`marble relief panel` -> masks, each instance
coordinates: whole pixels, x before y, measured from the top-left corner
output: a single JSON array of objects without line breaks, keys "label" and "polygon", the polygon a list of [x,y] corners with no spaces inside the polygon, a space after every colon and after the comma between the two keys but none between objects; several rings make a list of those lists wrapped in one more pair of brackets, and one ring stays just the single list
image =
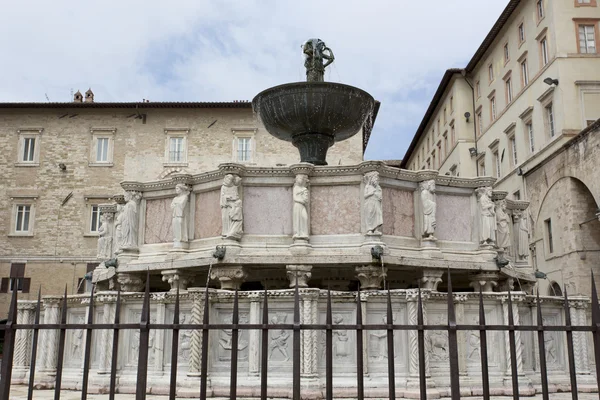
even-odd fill
[{"label": "marble relief panel", "polygon": [[[536,367],[535,363],[536,359],[535,346],[534,336],[535,332],[529,331],[521,331],[520,336],[522,352],[523,368],[524,371],[535,371]],[[521,325],[534,325],[534,322],[532,314],[532,309],[528,307],[519,307],[519,317]]]},{"label": "marble relief panel", "polygon": [[[65,367],[79,368],[82,367],[85,348],[85,329],[70,329],[66,331],[64,361]],[[77,309],[69,313],[67,320],[67,324],[82,324],[86,323],[86,309]]]},{"label": "marble relief panel", "polygon": [[311,234],[315,235],[338,234],[355,234],[361,232],[360,185],[340,185],[338,186],[311,186],[310,193],[310,204]]},{"label": "marble relief panel", "polygon": [[[501,373],[503,367],[505,355],[504,332],[496,331],[486,331],[488,359],[488,366],[490,373],[495,372]],[[480,331],[466,331],[466,359],[467,369],[470,374],[481,375],[481,346]],[[501,305],[498,304],[494,307],[486,306],[485,311],[486,325],[503,324]],[[465,305],[465,324],[475,325],[479,324],[479,309],[477,305],[471,304]]]},{"label": "marble relief panel", "polygon": [[[387,330],[375,331],[377,330],[368,330],[366,343],[368,355],[368,370],[375,372],[387,372],[388,353]],[[394,344],[394,363],[396,367],[396,372],[406,372],[408,359],[408,331],[395,330],[393,334]],[[385,304],[378,304],[372,308],[369,308],[366,320],[366,324],[387,324],[387,313]],[[406,324],[406,305],[402,303],[402,308],[394,306],[393,318],[394,324]]]},{"label": "marble relief panel", "polygon": [[[232,341],[234,332],[230,329],[221,329],[212,332],[211,338],[212,344],[210,345],[211,351],[212,364],[215,372],[228,372],[231,364],[231,356],[233,345]],[[239,375],[248,371],[249,347],[249,330],[239,330],[237,350],[238,350],[238,361]],[[219,324],[232,324],[232,306],[224,304],[213,309],[211,316],[214,314],[214,321]],[[239,324],[249,323],[249,305],[240,304],[239,309]]]},{"label": "marble relief panel", "polygon": [[457,241],[464,241],[468,242],[472,241],[471,236],[471,225],[472,221],[471,204],[471,198],[466,196],[454,196],[443,194],[436,194],[437,205],[436,222],[436,231],[435,236],[439,239]]},{"label": "marble relief panel", "polygon": [[172,217],[172,211],[170,205],[172,198],[164,198],[166,199],[146,200],[146,215],[144,240],[145,244],[173,242]]},{"label": "marble relief panel", "polygon": [[[332,349],[333,361],[333,369],[334,373],[353,372],[356,370],[356,331],[352,330],[333,330],[332,339],[333,351]],[[339,325],[352,324],[356,323],[356,311],[347,307],[337,309],[333,305],[332,320],[334,326]],[[326,331],[320,330],[317,335],[318,341],[318,356],[317,361],[320,369],[324,369],[326,364]],[[325,324],[326,320],[326,309],[322,307],[319,311],[319,324]]]},{"label": "marble relief panel", "polygon": [[[192,330],[179,330],[178,356],[177,363],[179,369],[186,371],[188,369],[191,351],[191,344]],[[173,330],[165,330],[165,337],[164,356],[163,361],[164,365],[170,367],[171,363]],[[187,324],[192,323],[191,318],[191,308],[181,307],[179,315],[179,324]],[[167,305],[165,309],[165,323],[172,323],[174,316],[174,305]]]},{"label": "marble relief panel", "polygon": [[278,235],[288,235],[292,234],[292,210],[293,206],[292,191],[292,187],[244,187],[243,203],[244,223],[244,233],[251,234]]},{"label": "marble relief panel", "polygon": [[212,190],[212,191],[197,193],[196,196],[194,229],[195,233],[194,237],[200,239],[214,237],[220,237],[222,232],[222,226],[220,202],[220,190]]},{"label": "marble relief panel", "polygon": [[[139,329],[129,329],[123,331],[122,335],[124,340],[120,343],[122,347],[119,351],[122,360],[122,364],[125,369],[136,369],[138,363],[140,347],[140,333]],[[148,350],[148,370],[154,370],[156,351],[162,351],[163,347],[163,343],[159,343],[156,339],[156,330],[150,330]],[[141,320],[141,305],[140,308],[131,308],[126,311],[126,319],[127,323],[139,323]],[[156,308],[150,308],[150,324],[158,323],[156,317]]]},{"label": "marble relief panel", "polygon": [[[268,362],[269,372],[273,371],[274,373],[281,372],[289,373],[292,367],[293,349],[293,344],[292,331],[288,330],[269,330]],[[269,324],[288,324],[293,323],[293,308],[274,308],[269,305]],[[259,357],[261,357],[260,350]]]},{"label": "marble relief panel", "polygon": [[[546,331],[544,334],[545,353],[547,366],[548,371],[567,371],[567,365],[565,336],[563,332],[553,331]],[[563,325],[562,310],[556,309],[544,308],[542,310],[542,321],[544,326]]]},{"label": "marble relief panel", "polygon": [[382,204],[383,210],[383,234],[389,235],[414,237],[414,207],[413,192],[392,188],[384,187]]}]

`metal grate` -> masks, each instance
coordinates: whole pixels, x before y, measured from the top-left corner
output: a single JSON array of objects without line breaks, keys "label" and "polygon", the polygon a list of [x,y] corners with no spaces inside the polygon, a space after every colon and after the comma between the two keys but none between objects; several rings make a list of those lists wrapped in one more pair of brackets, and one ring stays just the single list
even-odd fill
[{"label": "metal grate", "polygon": [[[93,289],[90,295],[88,318],[86,324],[67,324],[67,295],[66,290],[63,298],[59,324],[40,324],[41,296],[39,292],[33,324],[16,324],[17,302],[17,292],[13,291],[7,323],[2,328],[5,332],[4,355],[1,368],[0,398],[9,399],[16,331],[20,329],[31,329],[33,334],[29,381],[28,400],[33,398],[39,330],[59,330],[57,370],[55,381],[55,399],[60,399],[61,381],[64,357],[66,331],[72,329],[84,329],[86,334],[81,399],[87,399],[91,351],[92,332],[96,330],[109,329],[113,330],[112,354],[109,389],[109,399],[115,399],[119,334],[123,330],[139,330],[140,340],[136,389],[136,400],[144,400],[146,396],[150,331],[162,329],[172,331],[172,344],[169,399],[176,399],[179,335],[180,330],[202,330],[200,373],[200,399],[207,399],[208,353],[209,330],[228,329],[232,331],[232,352],[230,368],[230,399],[237,398],[238,351],[238,338],[241,330],[258,330],[262,332],[260,371],[261,399],[267,399],[269,394],[268,375],[268,342],[269,330],[291,330],[293,342],[293,374],[292,399],[297,400],[301,399],[301,331],[325,330],[325,370],[326,376],[325,399],[333,399],[333,330],[352,330],[356,331],[357,385],[357,399],[364,399],[363,346],[363,330],[385,330],[387,338],[388,378],[389,399],[396,399],[396,390],[394,356],[394,331],[417,331],[420,398],[427,399],[427,379],[425,363],[425,331],[446,331],[448,335],[451,399],[460,399],[457,331],[479,331],[483,398],[490,399],[487,344],[487,331],[508,331],[511,364],[512,394],[513,399],[519,398],[515,331],[537,332],[538,338],[541,383],[543,399],[549,399],[544,333],[551,331],[565,331],[572,398],[578,398],[573,338],[573,332],[591,332],[593,336],[597,383],[600,382],[600,310],[595,282],[592,274],[592,324],[588,326],[572,326],[567,294],[564,290],[565,325],[543,326],[539,295],[537,297],[537,325],[515,325],[511,295],[508,291],[508,325],[486,325],[483,294],[479,291],[479,325],[457,325],[453,299],[451,277],[448,272],[447,314],[447,324],[424,324],[423,307],[420,288],[418,296],[416,325],[394,323],[390,290],[387,289],[386,324],[363,324],[360,295],[360,290],[356,297],[356,324],[333,324],[331,294],[327,292],[326,324],[300,324],[300,298],[298,285],[294,290],[293,324],[270,324],[268,318],[268,296],[265,288],[263,300],[262,324],[239,324],[238,291],[234,295],[231,324],[210,324],[208,312],[204,312],[202,324],[180,324],[180,301],[179,290],[176,295],[173,324],[150,324],[150,306],[149,273],[147,278],[140,323],[120,324],[121,293],[117,295],[116,310],[114,324],[98,324],[93,321],[94,296]],[[207,286],[204,297],[204,309],[209,310],[209,290]]]}]

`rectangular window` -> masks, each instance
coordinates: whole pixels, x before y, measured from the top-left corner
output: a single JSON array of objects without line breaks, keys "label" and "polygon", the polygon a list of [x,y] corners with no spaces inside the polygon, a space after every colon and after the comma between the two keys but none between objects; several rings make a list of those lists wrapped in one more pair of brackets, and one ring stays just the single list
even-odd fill
[{"label": "rectangular window", "polygon": [[476,97],[479,98],[481,97],[481,87],[479,79],[476,83]]},{"label": "rectangular window", "polygon": [[247,137],[239,137],[238,140],[238,147],[237,151],[238,157],[238,161],[250,161],[251,159],[251,148],[250,146],[251,142],[251,138]]},{"label": "rectangular window", "polygon": [[549,253],[553,253],[554,252],[553,243],[552,226],[551,219],[546,219],[548,220],[545,220],[546,231],[548,240],[548,247]]},{"label": "rectangular window", "polygon": [[100,210],[98,205],[92,205],[90,208],[91,212],[90,221],[90,231],[93,232],[98,232],[100,217]]},{"label": "rectangular window", "polygon": [[580,53],[594,54],[597,52],[596,47],[596,40],[595,25],[579,25],[578,29],[579,33],[579,49]]},{"label": "rectangular window", "polygon": [[441,144],[440,142],[437,147],[437,153],[439,158],[438,165],[438,170],[441,167],[443,159],[442,155],[442,151]]},{"label": "rectangular window", "polygon": [[16,217],[15,232],[29,232],[29,226],[31,209],[31,205],[17,205],[16,210]]},{"label": "rectangular window", "polygon": [[547,38],[545,37],[540,40],[540,47],[542,66],[543,66],[547,65],[549,61],[548,52],[548,47]]},{"label": "rectangular window", "polygon": [[25,265],[24,263],[12,263],[10,270],[10,276],[6,278],[1,278],[0,289],[0,293],[6,293],[15,291],[20,291],[24,293],[29,293],[30,285],[30,278],[24,277]]},{"label": "rectangular window", "polygon": [[450,109],[451,115],[454,111],[454,98],[452,95],[450,98]]},{"label": "rectangular window", "polygon": [[526,59],[520,62],[522,63],[520,64],[521,68],[521,75],[522,87],[524,87],[528,85],[529,81],[528,72],[528,68],[527,61]]},{"label": "rectangular window", "polygon": [[479,110],[476,114],[477,124],[477,132],[478,136],[482,134],[483,130],[482,112],[480,111]]},{"label": "rectangular window", "polygon": [[441,132],[440,125],[441,127],[440,123],[440,119],[438,117],[437,124],[437,134],[439,135]]},{"label": "rectangular window", "polygon": [[504,63],[506,64],[510,59],[509,47],[508,43],[505,43],[504,48]]},{"label": "rectangular window", "polygon": [[535,152],[534,137],[533,124],[530,122],[526,124],[526,129],[528,137],[530,151],[531,153]]},{"label": "rectangular window", "polygon": [[183,143],[184,137],[170,137],[169,158],[169,162],[184,162],[183,155]]},{"label": "rectangular window", "polygon": [[490,63],[488,67],[489,80],[490,84],[494,79],[494,74],[493,65],[491,64]]},{"label": "rectangular window", "polygon": [[518,163],[517,153],[517,149],[516,140],[514,136],[510,137],[511,152],[513,160],[513,164],[515,167]]},{"label": "rectangular window", "polygon": [[496,118],[496,103],[495,96],[494,96],[490,98],[490,113],[491,119],[493,122]]},{"label": "rectangular window", "polygon": [[486,176],[485,161],[483,158],[480,162],[479,160],[479,176]]},{"label": "rectangular window", "polygon": [[544,18],[544,11],[543,0],[537,0],[536,6],[537,10],[537,13],[538,21]]},{"label": "rectangular window", "polygon": [[511,78],[509,78],[505,81],[506,97],[507,104],[511,102],[512,102],[513,98],[512,86],[512,82]]},{"label": "rectangular window", "polygon": [[104,138],[101,137],[97,138],[97,145],[96,162],[107,162],[108,160],[109,138]]},{"label": "rectangular window", "polygon": [[435,168],[437,168],[436,159],[436,155],[435,150],[432,154],[432,166]]},{"label": "rectangular window", "polygon": [[591,2],[591,0],[577,0],[577,3],[580,4],[590,4]]},{"label": "rectangular window", "polygon": [[554,137],[555,135],[555,126],[553,112],[553,106],[551,102],[550,104],[545,107],[546,117],[546,121],[550,137]]},{"label": "rectangular window", "polygon": [[495,168],[495,176],[498,178],[502,177],[501,176],[501,164],[499,155],[497,150],[493,152],[493,160]]},{"label": "rectangular window", "polygon": [[524,23],[520,23],[518,27],[518,33],[519,43],[523,43],[525,40],[525,34]]},{"label": "rectangular window", "polygon": [[448,144],[447,131],[444,135],[444,155],[446,158],[449,152]]},{"label": "rectangular window", "polygon": [[23,143],[23,154],[22,161],[25,162],[34,162],[35,146],[35,138],[31,137],[27,138],[24,138]]},{"label": "rectangular window", "polygon": [[519,200],[521,199],[520,192],[519,190],[518,190],[513,193],[513,199],[515,200]]},{"label": "rectangular window", "polygon": [[456,142],[456,132],[455,127],[453,124],[451,127],[451,143],[453,146]]}]

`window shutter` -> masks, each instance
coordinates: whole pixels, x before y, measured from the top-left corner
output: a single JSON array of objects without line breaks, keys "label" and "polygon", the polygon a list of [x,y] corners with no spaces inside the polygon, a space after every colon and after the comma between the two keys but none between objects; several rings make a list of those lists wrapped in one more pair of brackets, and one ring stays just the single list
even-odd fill
[{"label": "window shutter", "polygon": [[8,293],[9,282],[9,278],[2,278],[0,284],[0,293]]},{"label": "window shutter", "polygon": [[24,277],[25,265],[27,264],[21,263],[12,263],[11,266],[10,277],[13,278],[22,278]]},{"label": "window shutter", "polygon": [[23,283],[22,284],[22,293],[29,293],[30,291],[31,278],[21,278]]}]

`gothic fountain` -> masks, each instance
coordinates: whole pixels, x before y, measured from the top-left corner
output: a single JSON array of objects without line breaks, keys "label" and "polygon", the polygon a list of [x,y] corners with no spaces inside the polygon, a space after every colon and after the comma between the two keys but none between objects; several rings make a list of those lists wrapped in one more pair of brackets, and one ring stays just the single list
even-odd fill
[{"label": "gothic fountain", "polygon": [[[476,323],[478,316],[478,290],[483,290],[489,324],[507,323],[506,290],[514,291],[514,318],[531,322],[535,319],[530,293],[534,273],[519,236],[520,218],[529,203],[507,199],[505,192],[492,191],[493,177],[470,178],[441,176],[433,170],[405,171],[377,161],[366,161],[356,165],[326,166],[327,148],[358,133],[374,110],[374,98],[360,88],[323,81],[324,70],[333,60],[333,52],[319,39],[310,39],[303,47],[308,82],[291,83],[267,89],[255,97],[252,105],[269,134],[292,143],[300,152],[301,163],[273,168],[227,163],[215,171],[201,171],[193,175],[180,175],[154,182],[122,182],[125,195],[115,196],[115,203],[101,206],[103,226],[97,255],[102,262],[94,274],[97,291],[94,320],[111,325],[115,317],[117,289],[121,289],[121,323],[139,323],[146,277],[151,280],[151,323],[171,323],[175,310],[175,293],[180,291],[180,322],[200,323],[206,311],[214,323],[230,323],[234,289],[239,289],[240,323],[261,323],[263,288],[269,299],[269,321],[284,323],[293,319],[293,285],[300,286],[301,323],[325,323],[327,288],[332,288],[334,324],[352,324],[356,319],[356,289],[360,288],[363,321],[378,325],[386,316],[386,292],[381,290],[385,282],[392,299],[394,321],[417,324],[417,285],[422,288],[426,322],[436,324],[447,323],[445,272],[451,271],[458,323]],[[321,398],[324,390],[324,332],[302,332],[302,384],[305,397]],[[417,394],[419,372],[416,331],[398,331],[394,334],[396,387],[408,397]],[[334,379],[337,397],[356,397],[356,375],[355,331],[338,331],[334,338]],[[238,396],[258,396],[261,337],[259,331],[240,331],[238,348]],[[268,352],[269,396],[290,396],[292,336],[273,331]],[[370,397],[381,396],[387,381],[386,332],[369,331],[364,334],[365,392]],[[198,396],[202,332],[183,330],[180,335],[178,395]],[[231,354],[231,330],[212,330],[210,340],[208,375],[211,395],[228,396]],[[449,394],[447,336],[442,332],[427,334],[426,369],[431,396]],[[149,390],[153,393],[168,392],[171,331],[155,330],[149,343]],[[459,361],[462,387],[480,390],[479,336],[459,331]],[[130,329],[120,337],[118,384],[121,393],[135,391],[139,337]],[[109,383],[110,355],[106,344],[112,342],[112,331],[95,332],[90,373],[92,389],[103,392]],[[498,395],[507,389],[510,353],[503,332],[490,332],[487,340],[497,349],[490,360],[490,383]],[[537,383],[533,332],[516,332],[521,384]],[[65,341],[69,356],[63,376],[63,388],[76,387],[80,383],[83,346],[76,331],[70,331]],[[51,356],[58,346],[58,335],[48,330],[36,377],[40,385],[52,383],[57,359]],[[556,350],[550,376],[558,384],[569,379],[565,353],[562,348]],[[69,296],[68,322],[80,322],[86,316],[86,296]],[[59,297],[45,296],[43,322],[58,323]],[[14,382],[25,382],[29,360],[25,350],[15,361]],[[560,321],[561,299],[545,299],[547,323]],[[20,321],[32,320],[31,302],[19,303]],[[574,297],[572,308],[582,322],[587,318],[585,308]],[[208,281],[210,308],[205,310],[203,295]],[[577,341],[578,354],[587,354],[586,341]],[[504,217],[501,226],[496,222],[494,208]],[[583,362],[577,374],[589,372],[589,365]]]}]

